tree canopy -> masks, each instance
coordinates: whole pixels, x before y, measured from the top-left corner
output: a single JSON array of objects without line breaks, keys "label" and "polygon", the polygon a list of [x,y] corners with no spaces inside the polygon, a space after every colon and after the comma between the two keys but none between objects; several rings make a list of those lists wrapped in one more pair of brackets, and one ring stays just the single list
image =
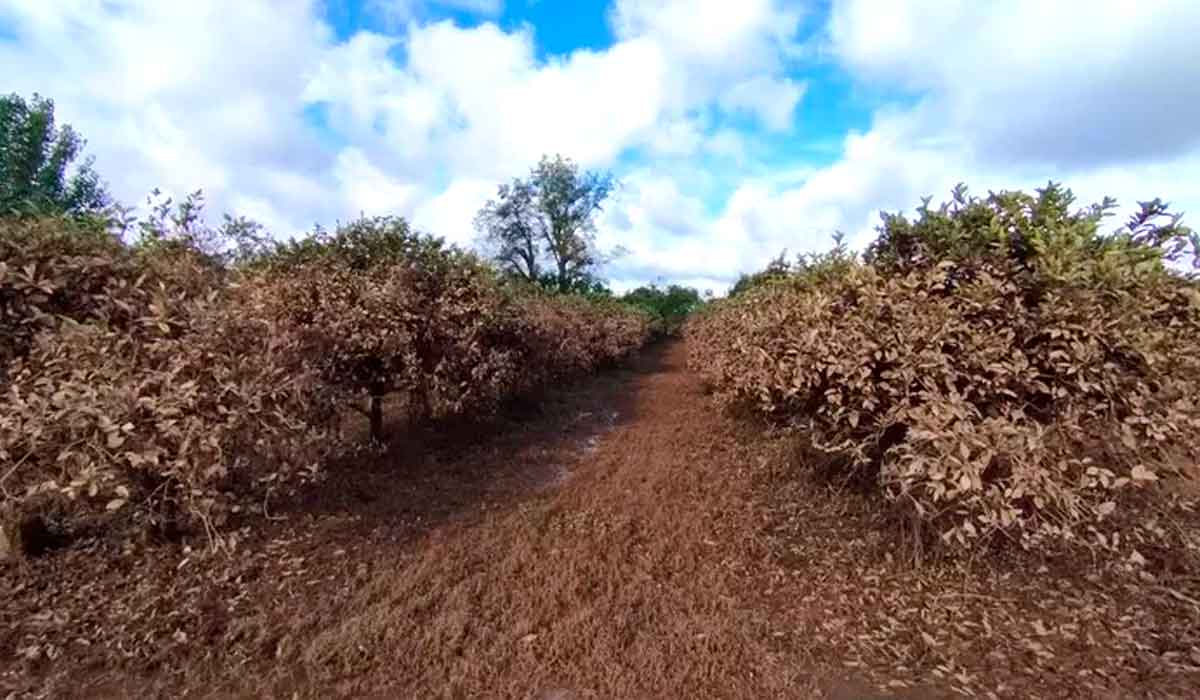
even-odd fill
[{"label": "tree canopy", "polygon": [[100,211],[112,203],[106,187],[93,168],[92,158],[86,158],[72,173],[70,169],[81,153],[85,142],[69,125],[55,126],[54,102],[36,95],[28,101],[15,94],[0,98],[0,214],[43,213],[87,214]]},{"label": "tree canopy", "polygon": [[595,243],[595,216],[612,190],[615,181],[608,172],[582,171],[572,159],[557,155],[552,158],[545,155],[526,179],[518,178],[499,186],[496,198],[488,201],[476,216],[475,225],[495,261],[508,272],[534,283],[548,283],[562,292],[593,284],[597,270],[607,259]]},{"label": "tree canopy", "polygon": [[665,288],[652,284],[631,290],[621,297],[623,301],[645,310],[661,321],[669,332],[673,332],[689,315],[704,305],[704,299],[696,288],[673,284]]}]

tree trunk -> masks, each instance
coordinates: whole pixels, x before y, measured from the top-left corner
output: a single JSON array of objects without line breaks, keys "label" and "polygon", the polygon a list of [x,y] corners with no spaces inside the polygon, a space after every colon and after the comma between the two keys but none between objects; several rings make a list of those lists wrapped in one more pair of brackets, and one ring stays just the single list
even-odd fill
[{"label": "tree trunk", "polygon": [[529,281],[535,283],[538,281],[539,273],[537,263],[537,254],[536,249],[532,244],[532,239],[529,239],[530,243],[523,249],[522,256],[526,265],[526,276]]},{"label": "tree trunk", "polygon": [[370,420],[370,441],[373,443],[381,443],[383,438],[383,417],[382,404],[384,395],[382,391],[373,390],[370,396],[369,418]]}]

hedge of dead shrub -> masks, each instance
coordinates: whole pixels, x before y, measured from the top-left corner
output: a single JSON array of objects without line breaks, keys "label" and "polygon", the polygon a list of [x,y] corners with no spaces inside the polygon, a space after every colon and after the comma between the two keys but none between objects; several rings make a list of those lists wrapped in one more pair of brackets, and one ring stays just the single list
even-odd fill
[{"label": "hedge of dead shrub", "polygon": [[888,215],[863,263],[843,250],[800,262],[792,271],[720,304],[691,323],[688,332],[694,367],[704,373],[721,400],[795,429],[812,446],[828,454],[831,474],[883,496],[922,547],[932,542],[960,552],[1001,539],[1028,546],[1072,544],[1111,548],[1122,540],[1164,543],[1180,534],[1158,519],[1158,507],[1172,496],[1148,499],[1151,484],[1187,478],[1200,453],[1200,291],[1193,280],[1171,268],[1182,244],[1196,239],[1157,202],[1149,203],[1125,228],[1103,235],[1099,226],[1111,203],[1073,212],[1069,192],[1052,185],[1036,194],[1000,193],[979,200],[958,189],[952,202],[938,209],[923,206],[916,221]]},{"label": "hedge of dead shrub", "polygon": [[408,403],[432,418],[493,411],[505,398],[631,353],[647,338],[647,318],[629,308],[556,297],[536,297],[509,288],[482,262],[392,219],[367,220],[274,249],[231,269],[192,246],[187,237],[155,236],[154,245],[126,245],[96,225],[53,219],[0,221],[0,427],[0,520],[9,539],[38,531],[75,532],[131,523],[158,533],[205,531],[218,542],[226,520],[319,475],[321,462],[346,445],[339,418],[349,399],[402,391]]},{"label": "hedge of dead shrub", "polygon": [[162,534],[203,525],[212,535],[246,495],[312,475],[329,443],[325,426],[334,410],[316,374],[304,364],[294,337],[253,314],[220,272],[185,248],[164,249],[148,256],[95,228],[66,220],[5,221],[0,232],[0,311],[9,338],[0,390],[0,505],[8,532],[105,528],[114,520],[131,520]]},{"label": "hedge of dead shrub", "polygon": [[504,401],[553,382],[623,358],[648,340],[650,316],[626,305],[581,296],[548,294],[535,287],[515,286],[473,255],[412,232],[401,219],[373,219],[356,223],[333,235],[291,245],[257,265],[265,271],[256,276],[259,313],[294,330],[325,380],[345,393],[371,396],[373,437],[381,431],[380,397],[399,393],[413,418],[441,418],[492,412]]}]

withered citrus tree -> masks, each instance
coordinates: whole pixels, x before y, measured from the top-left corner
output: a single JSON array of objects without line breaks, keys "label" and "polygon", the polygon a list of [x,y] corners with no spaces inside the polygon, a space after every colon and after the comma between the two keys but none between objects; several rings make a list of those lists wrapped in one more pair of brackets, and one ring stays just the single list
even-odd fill
[{"label": "withered citrus tree", "polygon": [[[485,261],[430,236],[412,231],[402,219],[378,218],[355,221],[330,234],[323,232],[283,246],[250,266],[263,271],[259,293],[266,314],[295,329],[306,344],[305,351],[329,382],[351,397],[366,395],[371,439],[379,442],[384,436],[383,406],[386,395],[398,394],[411,420],[489,413],[505,400],[575,371],[590,371],[606,359],[620,358],[646,341],[650,317],[629,306],[568,295],[548,295],[535,286],[508,283]],[[579,342],[587,360],[579,361],[566,348]],[[570,325],[559,325],[556,317],[569,317]],[[615,325],[626,331],[606,334]]]},{"label": "withered citrus tree", "polygon": [[297,330],[305,343],[305,353],[329,383],[350,394],[367,396],[371,440],[383,439],[383,404],[386,394],[403,392],[411,409],[422,415],[430,413],[431,385],[440,366],[457,350],[449,336],[463,332],[466,315],[487,315],[485,286],[490,272],[467,254],[445,245],[440,239],[413,232],[403,219],[383,217],[355,221],[329,234],[321,230],[308,237],[285,245],[253,262],[251,268],[263,271],[255,282],[264,313]]},{"label": "withered citrus tree", "polygon": [[229,542],[225,523],[319,477],[321,464],[346,444],[340,420],[348,399],[366,400],[372,439],[383,439],[383,398],[396,392],[410,415],[421,419],[490,412],[509,398],[625,356],[648,338],[649,318],[628,306],[514,288],[484,262],[390,218],[365,219],[281,245],[238,248],[206,228],[199,217],[177,208],[130,246],[94,222],[52,217],[0,219],[0,330],[7,341],[0,350],[0,526],[5,533],[98,531],[126,523],[165,532],[205,531],[214,543]]},{"label": "withered citrus tree", "polygon": [[1145,203],[1126,225],[1105,233],[1101,225],[1113,202],[1075,210],[1070,192],[1053,184],[1035,193],[1004,192],[973,199],[960,187],[942,207],[921,206],[915,220],[887,214],[862,263],[842,248],[827,256],[809,257],[695,319],[688,330],[694,361],[725,403],[741,405],[795,430],[798,438],[828,455],[831,475],[883,494],[910,533],[917,552],[936,542],[946,551],[1005,541],[1025,546],[1078,545],[1115,552],[1119,546],[1163,546],[1180,534],[1159,528],[1152,513],[1174,497],[1156,492],[1158,482],[1195,477],[1200,415],[1200,289],[1180,267],[1197,237],[1157,201]]}]

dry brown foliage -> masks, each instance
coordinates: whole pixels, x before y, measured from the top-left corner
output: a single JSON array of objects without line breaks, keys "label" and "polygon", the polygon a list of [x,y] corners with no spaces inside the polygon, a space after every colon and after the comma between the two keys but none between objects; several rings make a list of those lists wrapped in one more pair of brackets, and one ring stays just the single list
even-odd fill
[{"label": "dry brown foliage", "polygon": [[[203,524],[211,536],[245,497],[313,474],[327,443],[324,427],[333,410],[316,376],[300,362],[295,340],[252,313],[239,297],[185,255],[173,254],[146,262],[113,241],[79,241],[59,221],[15,224],[4,232],[5,258],[0,276],[6,321],[20,330],[0,399],[0,486],[6,523],[18,538],[61,536],[127,517],[166,535],[185,525]],[[211,282],[201,295],[196,282],[202,278]],[[25,549],[38,549],[37,542],[24,542]]]},{"label": "dry brown foliage", "polygon": [[84,546],[30,562],[30,577],[0,569],[0,694],[14,690],[19,697],[306,698],[362,697],[779,698],[1181,698],[1194,696],[1200,671],[1200,581],[1173,574],[1169,562],[1152,559],[1132,577],[1073,558],[1032,564],[1024,555],[913,568],[900,560],[871,498],[790,478],[792,440],[770,438],[711,409],[694,374],[684,370],[683,344],[666,344],[641,355],[627,368],[550,390],[540,416],[512,410],[482,431],[431,426],[402,453],[367,455],[332,471],[323,487],[252,528],[234,557],[186,546],[140,548],[132,555],[99,556]]},{"label": "dry brown foliage", "polygon": [[336,264],[309,265],[255,281],[250,285],[260,313],[290,328],[301,340],[304,353],[331,384],[347,392],[399,393],[417,416],[438,418],[491,412],[504,401],[546,384],[624,358],[649,338],[649,317],[626,307],[574,297],[526,293],[506,288],[489,269],[469,260],[437,270],[401,261],[360,271]]},{"label": "dry brown foliage", "polygon": [[925,212],[918,224],[889,219],[869,265],[836,260],[838,274],[828,274],[831,264],[808,269],[730,300],[689,326],[692,360],[723,400],[792,427],[832,459],[833,474],[880,491],[923,545],[934,535],[951,549],[965,550],[1000,537],[1028,546],[1073,543],[1105,551],[1183,543],[1195,553],[1195,537],[1170,526],[1164,506],[1195,507],[1163,489],[1151,499],[1154,483],[1188,477],[1184,470],[1196,462],[1200,427],[1200,296],[1193,282],[1167,270],[1145,247],[1119,235],[1106,239],[1095,233],[1096,210],[1071,215],[1052,189],[1049,196],[998,195]]},{"label": "dry brown foliage", "polygon": [[237,271],[222,268],[185,244],[133,249],[100,231],[84,230],[60,220],[0,222],[0,326],[6,341],[0,353],[0,492],[4,529],[29,552],[56,537],[130,520],[164,535],[201,526],[215,544],[229,541],[220,531],[227,518],[249,508],[267,510],[263,500],[318,476],[321,462],[343,444],[338,415],[346,397],[401,391],[418,413],[435,417],[488,412],[517,393],[632,352],[648,337],[648,320],[631,310],[557,298],[525,299],[501,286],[490,270],[459,252],[430,245],[375,266],[355,266],[331,259]]}]

